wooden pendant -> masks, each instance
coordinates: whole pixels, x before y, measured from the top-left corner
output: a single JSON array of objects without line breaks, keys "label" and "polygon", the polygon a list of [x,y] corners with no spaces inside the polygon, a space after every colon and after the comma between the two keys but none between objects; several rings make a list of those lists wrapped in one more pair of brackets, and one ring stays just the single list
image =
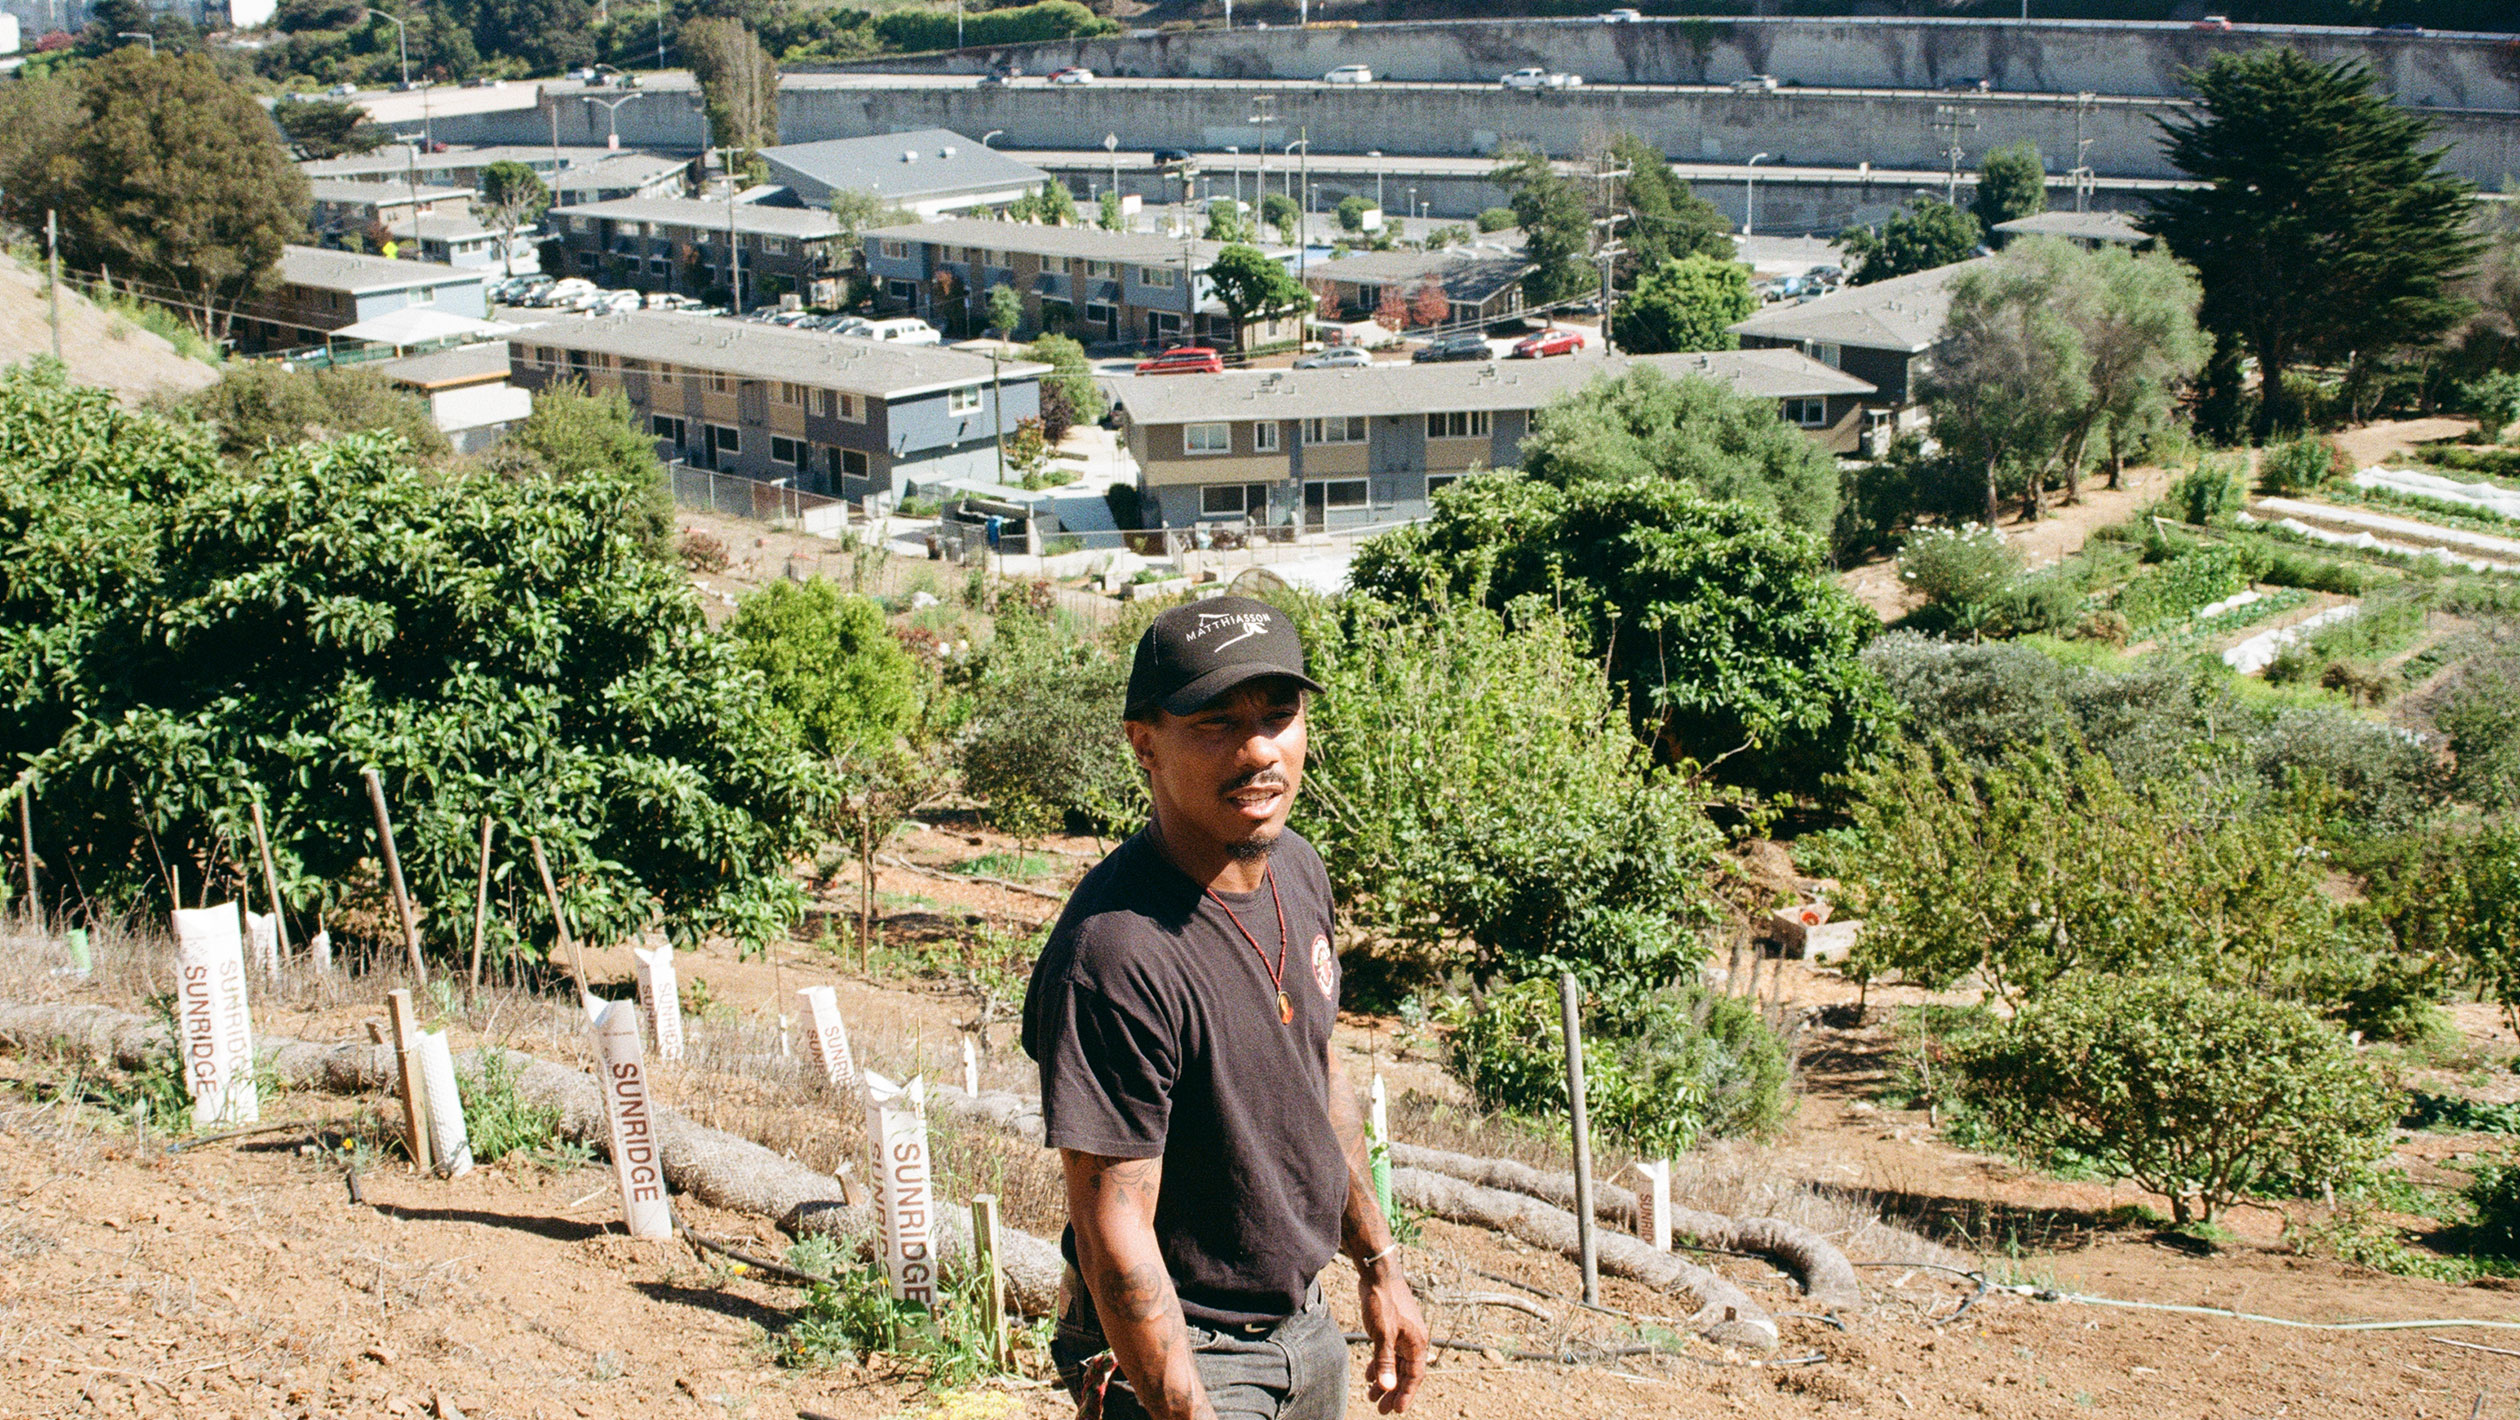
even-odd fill
[{"label": "wooden pendant", "polygon": [[1293,1017],[1293,1009],[1291,999],[1282,989],[1278,994],[1277,1001],[1280,1008],[1281,1022],[1291,1024]]}]

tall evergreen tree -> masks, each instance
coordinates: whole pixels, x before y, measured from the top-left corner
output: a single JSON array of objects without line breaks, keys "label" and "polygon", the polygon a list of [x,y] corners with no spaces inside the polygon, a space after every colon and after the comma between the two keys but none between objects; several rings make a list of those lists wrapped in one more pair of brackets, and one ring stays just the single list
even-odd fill
[{"label": "tall evergreen tree", "polygon": [[681,48],[698,81],[714,145],[741,150],[747,156],[761,147],[777,145],[779,138],[779,73],[776,63],[763,48],[755,32],[740,19],[718,17],[693,18],[682,28]]},{"label": "tall evergreen tree", "polygon": [[1624,169],[1628,175],[1621,182],[1620,210],[1629,219],[1620,225],[1619,236],[1629,254],[1621,258],[1615,275],[1623,287],[1673,261],[1692,256],[1706,256],[1725,263],[1734,259],[1730,220],[1674,173],[1667,155],[1635,134],[1622,132],[1611,142],[1606,156],[1615,169]]},{"label": "tall evergreen tree", "polygon": [[1530,149],[1508,149],[1491,179],[1512,192],[1511,205],[1525,238],[1525,255],[1536,267],[1524,280],[1525,299],[1533,304],[1547,304],[1579,295],[1596,282],[1590,267],[1592,213],[1574,179],[1556,171],[1546,155]]},{"label": "tall evergreen tree", "polygon": [[2301,419],[2282,377],[2299,364],[2433,342],[2464,315],[2466,307],[2448,288],[2479,251],[2470,229],[2472,188],[2437,167],[2445,148],[2425,146],[2436,125],[2374,94],[2369,69],[2351,61],[2322,66],[2284,49],[2217,55],[2209,66],[2186,76],[2199,95],[2196,116],[2161,120],[2165,150],[2176,165],[2204,187],[2163,194],[2142,224],[2199,271],[2204,287],[2203,322],[2245,346],[2258,362],[2261,396],[2251,432],[2260,439]]}]

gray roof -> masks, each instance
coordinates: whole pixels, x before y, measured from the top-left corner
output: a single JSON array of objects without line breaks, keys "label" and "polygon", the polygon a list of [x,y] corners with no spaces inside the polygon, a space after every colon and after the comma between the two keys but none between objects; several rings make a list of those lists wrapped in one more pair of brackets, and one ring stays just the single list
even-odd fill
[{"label": "gray roof", "polygon": [[474,191],[469,188],[420,185],[416,190],[404,182],[361,181],[342,178],[309,178],[311,200],[359,206],[407,206],[414,202],[431,202],[470,198]]},{"label": "gray roof", "polygon": [[2083,212],[2049,211],[1997,224],[1993,230],[2014,235],[2051,235],[2082,240],[2136,245],[2152,240],[2152,235],[2136,227],[2131,215],[2120,212]]},{"label": "gray roof", "polygon": [[1928,350],[1941,339],[1951,301],[1951,289],[1957,277],[1982,265],[1987,258],[1976,258],[1868,285],[1851,286],[1807,302],[1772,306],[1727,328],[1734,333],[1779,340],[1810,341],[1915,354]]},{"label": "gray roof", "polygon": [[[992,378],[992,362],[985,356],[938,346],[913,346],[722,318],[642,311],[615,315],[564,319],[527,327],[510,338],[514,344],[551,346],[727,373],[743,378],[780,381],[890,398],[982,383]],[[996,373],[1003,379],[1038,377],[1052,367],[1034,362],[1001,362]]]},{"label": "gray roof", "polygon": [[[367,154],[301,162],[297,166],[309,177],[400,179],[415,166],[422,171],[477,170],[497,161],[517,161],[546,174],[555,162],[555,149],[546,144],[474,146],[452,145],[442,152],[413,153],[409,145],[387,144]],[[599,145],[567,145],[556,149],[556,161],[567,168],[583,167],[629,154]]]},{"label": "gray roof", "polygon": [[1533,271],[1536,264],[1521,255],[1459,250],[1419,251],[1396,250],[1385,252],[1361,252],[1309,268],[1307,275],[1340,283],[1396,286],[1406,292],[1431,279],[1439,282],[1452,300],[1480,305]]},{"label": "gray roof", "polygon": [[1596,380],[1650,367],[1674,378],[1697,377],[1722,381],[1741,394],[1767,398],[1869,394],[1876,387],[1787,348],[1666,355],[1420,364],[1391,363],[1357,368],[1146,377],[1109,382],[1130,421],[1144,425],[1222,420],[1405,415],[1429,411],[1537,409]]},{"label": "gray roof", "polygon": [[468,345],[382,362],[370,367],[385,378],[423,390],[444,388],[506,380],[511,370],[508,346],[502,341]]},{"label": "gray roof", "polygon": [[[1113,232],[1092,226],[1063,226],[959,218],[869,229],[860,234],[866,241],[880,238],[986,248],[1027,254],[1165,266],[1181,261],[1185,243],[1177,238],[1137,232]],[[1224,244],[1195,239],[1188,243],[1194,261],[1202,265],[1212,262]],[[1263,251],[1279,254],[1292,250],[1263,247]]]},{"label": "gray roof", "polygon": [[437,263],[391,259],[380,256],[291,245],[285,247],[277,267],[283,283],[311,288],[357,293],[484,281],[488,273],[480,269],[461,269]]},{"label": "gray roof", "polygon": [[650,196],[625,198],[552,208],[547,219],[585,217],[669,224],[725,232],[731,223],[737,232],[812,240],[837,236],[840,226],[830,212],[749,202],[728,203],[693,198]]},{"label": "gray roof", "polygon": [[545,182],[555,193],[564,194],[577,191],[618,187],[640,187],[670,173],[677,173],[689,166],[689,160],[642,153],[622,153],[595,163],[572,167],[557,173],[544,175]]},{"label": "gray roof", "polygon": [[933,128],[868,137],[835,139],[762,148],[759,155],[772,168],[774,180],[789,172],[829,188],[865,191],[899,202],[1038,186],[1051,176],[1036,166],[947,129]]}]

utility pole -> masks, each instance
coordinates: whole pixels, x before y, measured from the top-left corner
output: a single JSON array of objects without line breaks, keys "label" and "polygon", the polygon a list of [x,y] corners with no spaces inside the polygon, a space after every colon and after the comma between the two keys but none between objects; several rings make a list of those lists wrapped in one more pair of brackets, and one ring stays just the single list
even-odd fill
[{"label": "utility pole", "polygon": [[49,274],[49,288],[48,295],[53,355],[56,362],[64,362],[59,303],[60,273],[57,210],[48,208],[46,222]]},{"label": "utility pole", "polygon": [[657,57],[657,71],[661,76],[666,66],[665,14],[663,0],[657,0],[656,9]]},{"label": "utility pole", "polygon": [[1979,128],[1976,107],[1937,105],[1932,126],[1938,131],[1949,133],[1950,141],[1946,154],[1950,165],[1946,199],[1947,205],[1955,205],[1959,171],[1965,153],[1960,138],[1961,132]]},{"label": "utility pole", "polygon": [[1119,199],[1120,189],[1119,167],[1116,151],[1118,141],[1116,133],[1107,133],[1102,145],[1110,156],[1112,176],[1111,192],[1116,205]]},{"label": "utility pole", "polygon": [[1594,254],[1601,267],[1601,331],[1605,354],[1616,354],[1612,342],[1615,262],[1628,249],[1616,239],[1617,224],[1629,220],[1629,214],[1617,212],[1612,201],[1612,182],[1632,177],[1633,170],[1625,167],[1614,169],[1603,167],[1594,174],[1598,183],[1603,216],[1593,224],[1602,231],[1600,241]]},{"label": "utility pole", "polygon": [[2085,135],[2085,117],[2096,104],[2096,93],[2084,91],[2077,94],[2075,115],[2077,135],[2076,142],[2076,164],[2070,175],[2074,183],[2076,212],[2088,211],[2088,201],[2094,184],[2092,171],[2088,164],[2087,152],[2092,140]]},{"label": "utility pole", "polygon": [[1262,93],[1253,96],[1250,123],[1258,129],[1258,163],[1255,180],[1253,201],[1256,219],[1264,219],[1266,188],[1266,157],[1268,149],[1269,126],[1275,122],[1275,94]]}]

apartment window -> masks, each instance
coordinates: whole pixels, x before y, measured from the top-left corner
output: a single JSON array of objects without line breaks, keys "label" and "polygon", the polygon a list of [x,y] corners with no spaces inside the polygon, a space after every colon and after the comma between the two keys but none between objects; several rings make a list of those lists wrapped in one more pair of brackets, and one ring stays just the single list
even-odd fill
[{"label": "apartment window", "polygon": [[805,391],[803,386],[788,382],[776,382],[773,386],[775,402],[783,406],[800,407],[805,403]]},{"label": "apartment window", "polygon": [[1005,256],[1002,252],[988,249],[979,249],[976,253],[976,258],[980,265],[1004,267],[1007,263]]},{"label": "apartment window", "polygon": [[650,275],[657,277],[668,277],[671,273],[671,264],[669,258],[662,256],[650,257],[649,264]]},{"label": "apartment window", "polygon": [[664,415],[651,415],[651,436],[656,440],[669,443],[678,449],[685,444],[685,425],[682,419]]},{"label": "apartment window", "polygon": [[1440,490],[1458,481],[1461,475],[1457,474],[1430,474],[1426,481],[1427,495],[1431,498]]},{"label": "apartment window", "polygon": [[1253,440],[1255,452],[1272,453],[1280,450],[1280,425],[1274,421],[1260,421],[1253,425]]},{"label": "apartment window", "polygon": [[1482,411],[1431,412],[1426,417],[1426,435],[1431,439],[1487,438],[1490,433],[1490,412]]},{"label": "apartment window", "polygon": [[1214,517],[1265,516],[1267,508],[1267,486],[1262,484],[1205,485],[1201,490],[1200,517]]},{"label": "apartment window", "polygon": [[1832,368],[1839,368],[1841,364],[1841,347],[1836,343],[1810,342],[1807,347],[1809,355],[1814,359]]},{"label": "apartment window", "polygon": [[1086,276],[1090,279],[1116,279],[1116,264],[1110,261],[1088,260],[1084,263]]},{"label": "apartment window", "polygon": [[865,480],[868,476],[868,458],[864,452],[850,449],[831,448],[826,450],[828,471],[834,478]]},{"label": "apartment window", "polygon": [[866,407],[863,397],[856,394],[843,392],[837,396],[837,416],[844,421],[862,423],[866,420]]},{"label": "apartment window", "polygon": [[1188,423],[1184,429],[1184,444],[1186,453],[1193,456],[1230,454],[1232,450],[1231,425],[1225,422]]},{"label": "apartment window", "polygon": [[1170,267],[1140,267],[1139,272],[1139,283],[1145,286],[1159,288],[1172,288],[1178,284],[1178,273]]},{"label": "apartment window", "polygon": [[695,245],[705,246],[711,243],[713,234],[711,229],[705,228],[700,228],[690,231],[690,241]]},{"label": "apartment window", "polygon": [[1817,397],[1786,398],[1782,403],[1782,415],[1786,421],[1807,429],[1826,427],[1826,399]]},{"label": "apartment window", "polygon": [[909,255],[909,244],[905,241],[893,239],[878,239],[878,256],[889,259],[907,259]]},{"label": "apartment window", "polygon": [[724,371],[711,371],[708,375],[709,388],[712,393],[723,394],[728,393],[732,382]]},{"label": "apartment window", "polygon": [[947,412],[951,415],[974,413],[981,408],[981,392],[977,385],[952,389],[947,392]]},{"label": "apartment window", "polygon": [[634,373],[644,375],[648,370],[648,364],[645,360],[625,357],[620,362],[623,373],[628,374]]},{"label": "apartment window", "polygon": [[765,254],[784,255],[788,250],[788,240],[784,237],[765,236],[758,238],[759,250]]},{"label": "apartment window", "polygon": [[1367,481],[1362,479],[1323,482],[1313,485],[1322,489],[1322,502],[1325,507],[1333,509],[1367,507],[1369,502]]},{"label": "apartment window", "polygon": [[654,366],[653,375],[657,382],[669,384],[675,380],[676,367],[668,363],[660,362]]},{"label": "apartment window", "polygon": [[806,467],[809,459],[809,446],[803,441],[775,435],[771,438],[771,457],[773,461],[802,470]]},{"label": "apartment window", "polygon": [[436,302],[438,294],[436,288],[424,288],[412,289],[408,294],[408,302],[415,305],[432,304]]},{"label": "apartment window", "polygon": [[920,288],[916,282],[902,279],[893,279],[886,282],[886,290],[888,299],[896,304],[915,307],[919,300]]},{"label": "apartment window", "polygon": [[572,216],[567,219],[568,230],[577,233],[585,233],[592,230],[592,223],[590,219],[580,216]]},{"label": "apartment window", "polygon": [[813,412],[820,417],[837,418],[851,422],[863,422],[864,417],[862,400],[858,395],[822,389],[814,392]]},{"label": "apartment window", "polygon": [[534,364],[548,368],[557,366],[558,361],[558,354],[556,348],[547,346],[537,346],[535,350]]},{"label": "apartment window", "polygon": [[1303,428],[1303,442],[1309,444],[1366,443],[1366,419],[1360,415],[1342,418],[1316,419],[1305,420]]},{"label": "apartment window", "polygon": [[1103,331],[1108,334],[1117,332],[1118,309],[1110,304],[1090,302],[1084,308],[1084,319],[1089,328]]}]

